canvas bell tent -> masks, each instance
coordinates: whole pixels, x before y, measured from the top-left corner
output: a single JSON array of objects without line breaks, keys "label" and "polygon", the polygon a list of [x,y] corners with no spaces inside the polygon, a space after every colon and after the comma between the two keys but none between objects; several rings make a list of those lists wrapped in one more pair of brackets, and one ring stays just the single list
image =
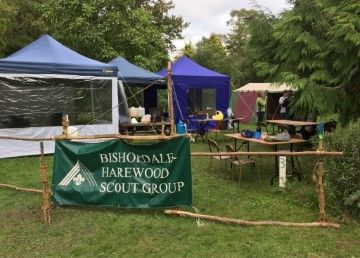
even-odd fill
[{"label": "canvas bell tent", "polygon": [[[122,57],[118,57],[107,63],[110,65],[115,65],[118,69],[118,75],[119,83],[124,86],[146,88],[143,93],[143,100],[144,108],[148,114],[151,108],[157,108],[157,89],[166,89],[166,83],[163,77],[157,74],[137,66],[131,63]],[[147,86],[152,85],[149,87]]]},{"label": "canvas bell tent", "polygon": [[[128,118],[127,104],[118,109],[119,101],[127,103],[122,88],[119,89],[116,66],[105,64],[81,55],[66,47],[48,35],[44,35],[32,43],[13,54],[0,60],[0,136],[39,137],[49,137],[61,134],[61,119],[64,113],[68,115],[71,125],[81,129],[78,134],[89,135],[111,133],[117,133],[119,124],[123,120]],[[0,158],[39,154],[39,143],[24,141],[0,140]],[[45,144],[45,153],[52,153],[54,149],[54,142],[48,140]]]},{"label": "canvas bell tent", "polygon": [[[208,69],[201,66],[192,60],[185,56],[177,60],[172,66],[172,76],[174,91],[173,90],[174,108],[174,113],[176,122],[180,120],[184,121],[189,115],[193,115],[204,111],[209,108],[220,111],[225,115],[229,104],[230,86],[230,78],[227,76]],[[167,70],[164,69],[158,73],[163,76],[167,76]]]},{"label": "canvas bell tent", "polygon": [[269,83],[249,83],[244,86],[232,92],[231,101],[231,107],[234,113],[237,118],[241,118],[243,122],[251,123],[255,112],[255,105],[257,97],[259,92],[268,92],[268,98],[266,110],[266,119],[280,119],[280,114],[279,99],[282,95],[283,91],[287,90],[289,91],[293,90],[288,86],[282,83],[281,85]]}]

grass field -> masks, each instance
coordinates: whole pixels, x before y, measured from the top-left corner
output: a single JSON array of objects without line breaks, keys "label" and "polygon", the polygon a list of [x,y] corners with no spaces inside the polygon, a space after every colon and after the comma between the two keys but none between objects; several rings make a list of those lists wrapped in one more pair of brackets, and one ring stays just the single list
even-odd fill
[{"label": "grass field", "polygon": [[[319,257],[338,256],[355,257],[360,256],[360,228],[357,222],[348,218],[330,216],[332,221],[341,223],[341,229],[269,227],[247,227],[227,225],[204,221],[204,227],[197,227],[196,220],[165,216],[161,210],[135,210],[91,208],[53,208],[52,223],[48,229],[44,227],[41,220],[40,195],[18,192],[12,190],[0,189],[0,256],[14,257],[23,256],[144,256],[182,256],[199,257],[216,256],[225,257],[254,256],[271,257],[304,256]],[[193,204],[201,213],[248,220],[276,220],[300,222],[310,222],[318,220],[318,212],[315,189],[311,177],[312,171],[316,161],[312,158],[300,159],[305,176],[303,181],[290,180],[286,191],[280,191],[278,187],[269,185],[270,176],[274,173],[273,158],[256,158],[261,174],[261,184],[256,175],[247,170],[243,175],[241,186],[232,177],[231,170],[225,169],[215,162],[209,171],[209,158],[193,157],[192,162],[193,192]],[[38,157],[33,157],[0,160],[0,182],[14,184],[19,186],[40,188],[38,177]],[[200,141],[191,145],[192,151],[207,150],[207,146]],[[52,156],[47,156],[46,161],[52,172]],[[220,137],[220,144],[223,148],[226,142]],[[259,146],[254,146],[253,150],[260,150]],[[189,207],[184,209],[190,211],[195,211]]]}]

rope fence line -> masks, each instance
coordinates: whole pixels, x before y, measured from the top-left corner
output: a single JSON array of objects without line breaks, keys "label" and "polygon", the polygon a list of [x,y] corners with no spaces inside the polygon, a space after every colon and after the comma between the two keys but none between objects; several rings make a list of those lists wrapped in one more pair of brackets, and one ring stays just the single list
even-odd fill
[{"label": "rope fence line", "polygon": [[62,135],[50,137],[36,137],[30,138],[26,137],[6,136],[0,136],[0,139],[5,140],[33,141],[38,142],[45,141],[68,140],[106,140],[113,139],[136,140],[163,140],[172,139],[184,136],[189,137],[189,136],[184,134],[180,135],[174,135],[170,136],[162,135],[131,135],[111,134],[107,134],[105,135],[80,136],[67,137]]}]

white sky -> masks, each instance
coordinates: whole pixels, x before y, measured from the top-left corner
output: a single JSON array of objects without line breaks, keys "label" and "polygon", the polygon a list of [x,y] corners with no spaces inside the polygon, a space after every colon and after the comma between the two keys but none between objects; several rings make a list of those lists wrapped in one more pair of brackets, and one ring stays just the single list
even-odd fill
[{"label": "white sky", "polygon": [[175,40],[174,43],[178,51],[187,43],[191,41],[194,44],[204,36],[206,37],[213,33],[219,33],[224,34],[228,32],[228,28],[226,23],[230,18],[230,12],[235,9],[256,9],[256,5],[260,5],[262,9],[267,9],[275,14],[279,14],[282,10],[291,8],[291,5],[285,0],[255,0],[257,1],[249,0],[173,0],[175,7],[170,13],[181,16],[182,16],[186,22],[190,22],[190,26],[183,31],[184,40]]}]

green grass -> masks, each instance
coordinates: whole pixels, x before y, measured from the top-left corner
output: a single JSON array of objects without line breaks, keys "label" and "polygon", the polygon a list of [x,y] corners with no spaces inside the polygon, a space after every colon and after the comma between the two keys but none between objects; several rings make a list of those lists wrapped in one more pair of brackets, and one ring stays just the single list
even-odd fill
[{"label": "green grass", "polygon": [[[41,220],[40,195],[18,192],[12,190],[0,189],[0,256],[115,256],[184,256],[199,257],[218,256],[222,257],[255,256],[269,257],[290,256],[351,256],[355,257],[360,256],[360,228],[357,222],[348,218],[330,216],[331,220],[342,224],[341,229],[269,227],[247,227],[221,224],[205,221],[204,227],[197,227],[196,220],[166,216],[161,210],[139,210],[88,208],[54,208],[52,212],[52,225],[48,228],[44,227]],[[240,188],[229,169],[225,169],[215,162],[209,171],[209,158],[192,157],[193,204],[201,213],[248,220],[276,220],[300,222],[312,222],[318,219],[318,210],[314,186],[311,180],[311,174],[316,161],[310,158],[300,160],[306,178],[302,181],[291,180],[286,190],[281,192],[276,186],[270,186],[269,181],[274,171],[273,158],[256,158],[261,174],[261,183],[257,181],[257,176],[248,170],[244,173]],[[33,157],[0,160],[0,182],[15,184],[19,186],[40,188],[38,176],[38,157]],[[191,145],[192,151],[207,150],[207,146],[200,142]],[[52,171],[52,156],[48,156],[45,160]],[[223,148],[227,142],[220,137],[220,144]],[[254,150],[261,150],[261,146],[252,145]],[[193,211],[192,207],[183,209]]]}]

